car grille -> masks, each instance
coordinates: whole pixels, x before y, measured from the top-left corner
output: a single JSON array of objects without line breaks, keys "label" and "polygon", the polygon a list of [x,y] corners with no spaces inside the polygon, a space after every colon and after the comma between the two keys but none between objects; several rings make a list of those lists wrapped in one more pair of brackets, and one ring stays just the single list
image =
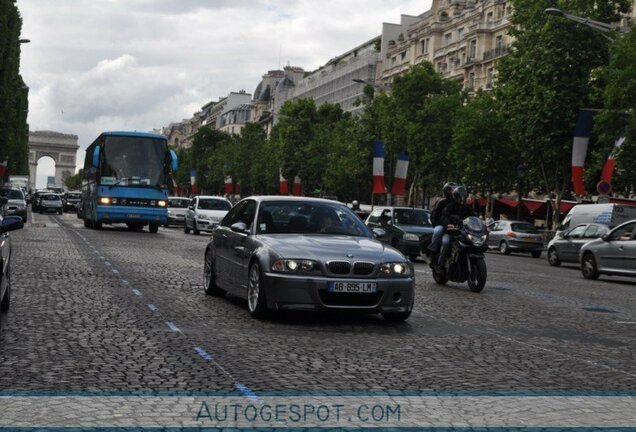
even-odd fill
[{"label": "car grille", "polygon": [[328,263],[328,265],[329,271],[334,274],[345,275],[349,274],[351,266],[349,262],[343,261],[332,261]]},{"label": "car grille", "polygon": [[355,263],[354,264],[354,274],[357,275],[370,275],[373,271],[375,266],[374,263],[366,262],[357,262]]},{"label": "car grille", "polygon": [[335,293],[324,290],[320,290],[319,293],[321,300],[325,305],[332,306],[366,306],[368,307],[377,305],[382,297],[383,292],[369,293],[364,294],[356,293]]}]

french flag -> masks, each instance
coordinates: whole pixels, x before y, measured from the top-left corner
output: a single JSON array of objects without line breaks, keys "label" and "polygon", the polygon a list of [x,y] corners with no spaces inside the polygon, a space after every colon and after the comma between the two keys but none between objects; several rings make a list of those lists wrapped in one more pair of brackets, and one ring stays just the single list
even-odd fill
[{"label": "french flag", "polygon": [[282,195],[289,195],[288,181],[284,177],[282,173],[282,169],[279,169],[279,194]]},{"label": "french flag", "polygon": [[573,142],[572,159],[572,179],[574,192],[578,195],[585,195],[586,193],[584,182],[584,169],[587,150],[591,133],[594,113],[588,110],[580,110],[576,125]]},{"label": "french flag", "polygon": [[385,154],[384,147],[384,143],[379,140],[375,140],[374,143],[373,173],[373,194],[381,194],[386,192],[384,177],[384,158]]},{"label": "french flag", "polygon": [[294,180],[293,187],[292,195],[297,196],[301,196],[302,192],[302,188],[301,179],[299,176],[295,176]]},{"label": "french flag", "polygon": [[611,184],[611,182],[616,163],[616,157],[617,157],[621,147],[625,141],[625,137],[621,137],[615,141],[613,150],[605,163],[602,171],[601,180]]},{"label": "french flag", "polygon": [[225,176],[224,185],[224,187],[225,193],[230,194],[234,192],[234,187],[231,176]]},{"label": "french flag", "polygon": [[406,181],[409,162],[408,152],[402,151],[399,156],[396,167],[395,171],[395,175],[392,187],[392,194],[398,196],[403,196],[407,194],[405,192],[406,188]]}]

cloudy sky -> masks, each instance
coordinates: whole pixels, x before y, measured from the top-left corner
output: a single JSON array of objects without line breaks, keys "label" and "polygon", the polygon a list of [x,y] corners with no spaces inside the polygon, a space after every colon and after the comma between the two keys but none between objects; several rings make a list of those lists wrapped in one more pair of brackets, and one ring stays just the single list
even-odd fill
[{"label": "cloudy sky", "polygon": [[[79,135],[80,153],[104,130],[131,130],[146,131],[189,117],[207,102],[243,89],[251,94],[265,72],[289,64],[312,70],[334,57],[381,33],[382,22],[399,22],[401,14],[419,15],[430,8],[430,0],[234,0],[17,0],[23,19],[22,37],[31,39],[31,43],[23,45],[21,71],[30,91],[30,130],[51,130]],[[43,157],[38,168],[38,186],[44,186],[46,176],[54,174],[53,161]]]}]

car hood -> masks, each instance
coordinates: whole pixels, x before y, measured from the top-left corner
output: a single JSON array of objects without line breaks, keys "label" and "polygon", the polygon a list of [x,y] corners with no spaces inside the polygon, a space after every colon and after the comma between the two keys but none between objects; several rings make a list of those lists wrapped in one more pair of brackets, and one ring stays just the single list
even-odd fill
[{"label": "car hood", "polygon": [[226,210],[207,210],[197,209],[196,213],[200,215],[202,214],[217,218],[222,218],[229,212]]},{"label": "car hood", "polygon": [[186,214],[187,210],[187,208],[168,208],[168,212],[174,215],[184,216]]},{"label": "car hood", "polygon": [[26,206],[26,202],[25,200],[17,199],[9,199],[7,203],[7,205],[17,205]]},{"label": "car hood", "polygon": [[429,227],[414,225],[396,224],[395,226],[405,232],[420,235],[425,234],[429,234],[433,232],[433,227]]},{"label": "car hood", "polygon": [[395,249],[379,241],[370,238],[338,235],[331,235],[275,234],[270,235],[259,235],[258,238],[276,254],[284,258],[305,258],[319,261],[336,260],[344,260],[380,262],[405,261],[405,257]]}]

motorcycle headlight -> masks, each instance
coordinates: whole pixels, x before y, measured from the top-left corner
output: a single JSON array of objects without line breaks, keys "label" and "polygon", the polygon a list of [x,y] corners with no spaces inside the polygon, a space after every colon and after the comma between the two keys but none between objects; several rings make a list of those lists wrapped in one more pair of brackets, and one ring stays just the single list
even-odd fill
[{"label": "motorcycle headlight", "polygon": [[380,271],[386,275],[395,276],[408,276],[412,273],[410,267],[407,262],[395,262],[391,263],[383,263],[380,268]]},{"label": "motorcycle headlight", "polygon": [[318,263],[312,260],[304,259],[278,259],[273,262],[272,267],[273,271],[281,272],[302,273],[308,273],[319,269]]},{"label": "motorcycle headlight", "polygon": [[486,239],[486,237],[485,235],[481,236],[469,234],[468,233],[467,238],[471,241],[472,241],[475,246],[479,246],[483,245]]},{"label": "motorcycle headlight", "polygon": [[406,233],[405,235],[404,233],[403,239],[406,241],[419,241],[419,237],[415,234],[410,233]]}]

